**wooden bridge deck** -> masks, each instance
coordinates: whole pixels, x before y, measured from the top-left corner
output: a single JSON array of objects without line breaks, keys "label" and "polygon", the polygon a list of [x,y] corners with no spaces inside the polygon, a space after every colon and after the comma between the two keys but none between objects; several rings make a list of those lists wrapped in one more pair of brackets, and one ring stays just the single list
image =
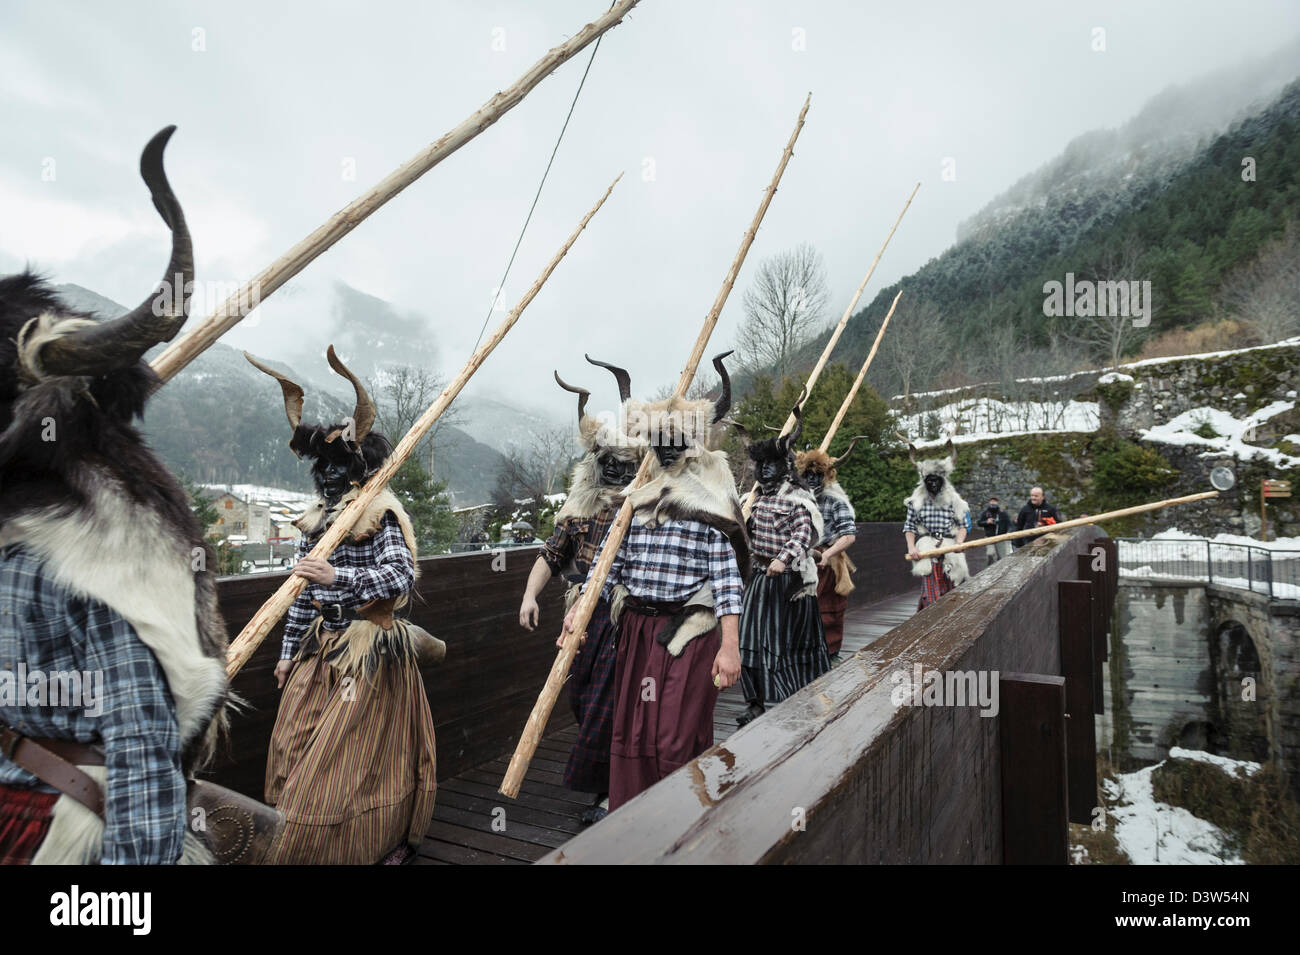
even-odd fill
[{"label": "wooden bridge deck", "polygon": [[[450,779],[440,781],[432,823],[421,846],[416,864],[524,864],[537,860],[562,845],[583,828],[578,817],[594,797],[563,788],[562,772],[577,731],[574,725],[544,738],[529,768],[518,799],[511,801],[496,791],[508,765],[509,752]],[[846,613],[842,661],[908,619],[915,611],[920,589],[858,607],[851,605]],[[715,743],[721,742],[737,729],[735,719],[746,708],[738,684],[721,694],[715,712]]]}]

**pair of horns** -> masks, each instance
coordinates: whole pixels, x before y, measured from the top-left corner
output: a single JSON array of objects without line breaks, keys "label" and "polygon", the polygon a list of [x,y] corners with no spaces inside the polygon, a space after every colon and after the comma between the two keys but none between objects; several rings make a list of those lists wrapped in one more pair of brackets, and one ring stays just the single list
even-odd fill
[{"label": "pair of horns", "polygon": [[[721,378],[722,392],[715,402],[714,414],[712,423],[720,423],[731,407],[731,381],[722,360],[732,354],[734,350],[729,350],[714,357],[711,363]],[[589,363],[608,369],[614,376],[618,384],[620,393],[620,401],[627,402],[631,397],[630,375],[625,369],[605,362],[593,359],[588,355],[583,355]],[[561,382],[557,373],[556,378],[565,389],[575,393],[580,393],[576,389]],[[579,398],[581,408],[583,399]]]},{"label": "pair of horns", "polygon": [[[908,437],[901,432],[896,432],[897,436],[908,446],[909,452],[909,459],[913,464],[917,464],[917,450]],[[955,457],[955,446],[953,441],[950,436],[945,446],[945,456],[950,457]]]},{"label": "pair of horns", "polygon": [[838,469],[848,458],[859,441],[868,439],[868,435],[857,435],[852,438],[848,447],[841,456],[832,459],[831,463],[831,467]]},{"label": "pair of horns", "polygon": [[95,376],[133,365],[154,345],[171,340],[184,324],[193,287],[194,272],[192,242],[181,207],[168,181],[163,164],[163,152],[176,127],[168,126],[153,136],[142,152],[139,172],[150,190],[153,204],[172,233],[171,257],[160,286],[130,312],[115,319],[87,326],[76,332],[53,339],[41,349],[40,365],[47,374]]},{"label": "pair of horns", "polygon": [[[608,363],[593,359],[588,355],[584,355],[587,361],[594,365],[606,368],[612,372],[618,385],[620,394],[620,401],[625,402],[630,398],[630,376],[626,370]],[[585,409],[591,393],[586,389],[571,385],[564,381],[555,369],[553,373],[557,383],[562,389],[578,395],[578,417],[580,425],[585,413]]]},{"label": "pair of horns", "polygon": [[[339,359],[331,344],[327,351],[327,360],[334,371],[351,382],[355,395],[355,406],[352,416],[356,443],[360,444],[370,432],[376,418],[376,407],[360,381]],[[281,387],[287,417],[292,429],[296,431],[301,422],[304,391],[299,385],[281,373],[274,370],[244,351],[244,357],[256,368],[277,380]]]}]

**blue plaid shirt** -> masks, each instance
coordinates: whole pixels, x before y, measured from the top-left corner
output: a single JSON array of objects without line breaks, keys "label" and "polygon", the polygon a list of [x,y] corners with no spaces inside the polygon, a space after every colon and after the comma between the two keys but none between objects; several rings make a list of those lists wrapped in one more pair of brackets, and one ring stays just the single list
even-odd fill
[{"label": "blue plaid shirt", "polygon": [[[362,542],[343,541],[328,560],[335,572],[335,582],[329,586],[309,582],[287,613],[280,659],[291,659],[298,651],[302,634],[319,612],[313,605],[313,600],[323,604],[339,604],[352,609],[376,600],[408,593],[415,582],[413,556],[401,532],[400,524],[391,512],[386,512],[378,532]],[[299,540],[297,558],[306,556],[320,535]],[[352,621],[344,620],[337,623],[322,622],[327,629],[346,629]]]},{"label": "blue plaid shirt", "polygon": [[840,497],[823,493],[818,498],[819,507],[823,518],[824,528],[820,546],[828,546],[839,538],[857,533],[854,511],[847,501]]},{"label": "blue plaid shirt", "polygon": [[[177,716],[165,676],[152,651],[141,642],[131,624],[103,603],[71,594],[43,573],[43,563],[20,544],[0,549],[0,718],[25,736],[104,744],[107,777],[102,861],[106,864],[172,864],[181,855],[186,823],[186,784],[181,767],[181,745]],[[0,783],[54,791],[1,755]],[[67,700],[52,677],[74,673],[93,677],[83,685],[81,699]],[[43,682],[50,688],[44,704],[33,693]],[[26,670],[26,686],[17,686],[18,674]]]},{"label": "blue plaid shirt", "polygon": [[[706,581],[711,583],[714,601],[714,612],[719,617],[740,613],[743,596],[743,585],[734,551],[726,536],[710,525],[694,520],[668,520],[651,530],[634,515],[605,583],[602,598],[612,600],[614,586],[621,583],[633,597],[648,601],[673,603],[685,601],[695,594]],[[607,534],[592,561],[593,566],[598,563],[607,539]]]}]

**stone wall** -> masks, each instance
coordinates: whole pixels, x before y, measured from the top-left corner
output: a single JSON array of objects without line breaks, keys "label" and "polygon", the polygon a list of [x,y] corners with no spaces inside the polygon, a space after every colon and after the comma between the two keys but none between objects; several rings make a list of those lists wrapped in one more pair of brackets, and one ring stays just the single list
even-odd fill
[{"label": "stone wall", "polygon": [[[1300,602],[1271,600],[1247,591],[1196,583],[1158,582],[1121,578],[1115,609],[1114,641],[1105,671],[1105,715],[1098,720],[1099,747],[1122,770],[1166,759],[1172,745],[1199,748],[1240,759],[1271,760],[1288,775],[1292,788],[1300,794]],[[1249,651],[1258,664],[1247,663],[1248,654],[1227,652],[1237,624],[1249,639]]]}]

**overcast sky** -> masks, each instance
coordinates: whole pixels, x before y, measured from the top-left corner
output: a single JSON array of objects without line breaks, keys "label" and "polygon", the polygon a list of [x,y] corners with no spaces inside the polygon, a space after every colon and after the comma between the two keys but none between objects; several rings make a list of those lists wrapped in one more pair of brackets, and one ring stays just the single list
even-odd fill
[{"label": "overcast sky", "polygon": [[[568,411],[571,401],[552,384],[551,370],[595,388],[609,383],[581,361],[583,350],[629,367],[637,392],[674,381],[776,165],[806,92],[814,97],[797,149],[710,345],[710,353],[731,346],[741,317],[741,294],[763,256],[808,241],[824,254],[837,319],[915,182],[924,183],[863,300],[950,246],[957,224],[1087,130],[1118,126],[1163,88],[1274,50],[1300,33],[1300,6],[1295,0],[1123,2],[911,3],[645,0],[602,44],[505,291],[512,305],[617,173],[626,177],[470,389]],[[295,3],[254,2],[92,3],[4,0],[0,16],[0,274],[27,264],[130,305],[144,297],[166,262],[167,235],[136,172],[139,150],[157,128],[177,124],[166,162],[195,239],[199,280],[228,284],[249,278],[359,194],[504,89],[545,52],[604,11],[607,0]],[[446,374],[467,358],[586,63],[589,49],[563,66],[503,119],[400,195],[313,264],[224,340],[274,359],[302,337],[325,348],[320,304],[335,279],[425,316]],[[940,179],[944,157],[955,159],[956,181]],[[1096,27],[1105,28],[1105,52],[1092,50]]]}]

